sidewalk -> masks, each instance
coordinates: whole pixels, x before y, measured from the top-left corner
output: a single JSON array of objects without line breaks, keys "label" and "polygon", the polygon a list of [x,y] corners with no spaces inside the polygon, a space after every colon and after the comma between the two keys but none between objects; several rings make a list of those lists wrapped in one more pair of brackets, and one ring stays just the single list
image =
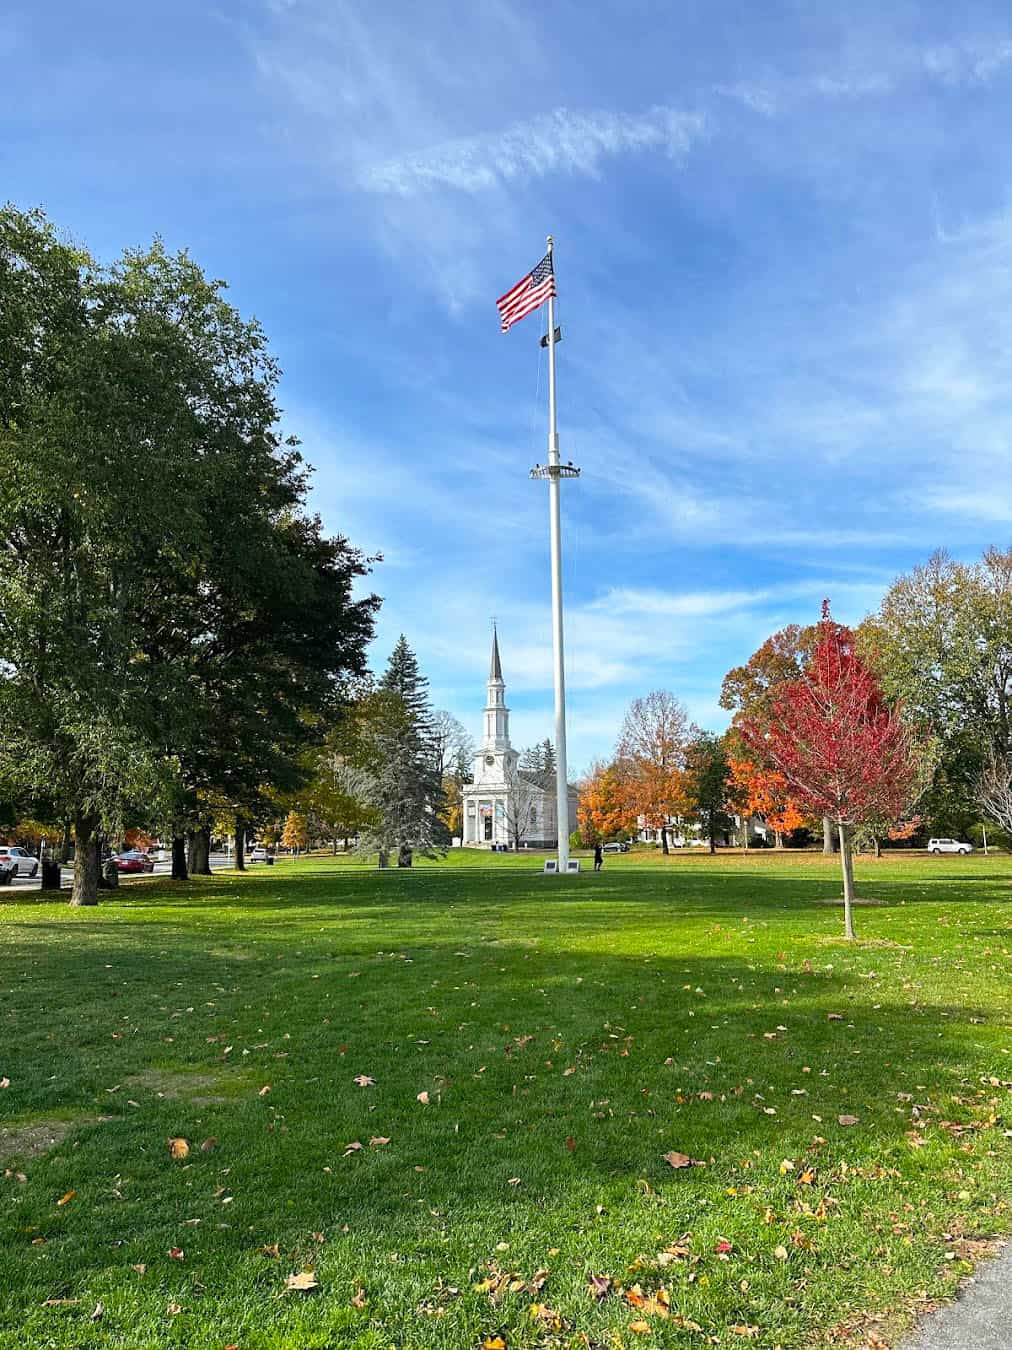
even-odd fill
[{"label": "sidewalk", "polygon": [[982,1263],[977,1274],[969,1280],[957,1300],[926,1316],[909,1339],[903,1342],[900,1350],[1012,1350],[1012,1243],[1008,1243],[1000,1255]]}]

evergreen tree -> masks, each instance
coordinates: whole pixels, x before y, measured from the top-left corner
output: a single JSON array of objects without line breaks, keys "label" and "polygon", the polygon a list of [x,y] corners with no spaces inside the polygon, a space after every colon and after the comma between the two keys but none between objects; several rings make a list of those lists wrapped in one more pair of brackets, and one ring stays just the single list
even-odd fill
[{"label": "evergreen tree", "polygon": [[400,635],[373,702],[368,738],[370,745],[371,797],[376,813],[376,824],[368,842],[378,850],[380,868],[388,865],[390,854],[396,849],[398,867],[411,867],[415,851],[430,855],[446,844],[447,828],[438,815],[442,806],[442,786],[433,743],[433,719],[427,696],[427,682],[404,635]]}]

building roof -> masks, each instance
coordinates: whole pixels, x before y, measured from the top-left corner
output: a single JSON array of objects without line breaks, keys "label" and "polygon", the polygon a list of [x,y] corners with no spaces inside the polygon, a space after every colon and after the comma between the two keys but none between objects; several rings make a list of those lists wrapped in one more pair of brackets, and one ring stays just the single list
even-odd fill
[{"label": "building roof", "polygon": [[494,624],[489,680],[503,681],[497,635],[497,631]]}]

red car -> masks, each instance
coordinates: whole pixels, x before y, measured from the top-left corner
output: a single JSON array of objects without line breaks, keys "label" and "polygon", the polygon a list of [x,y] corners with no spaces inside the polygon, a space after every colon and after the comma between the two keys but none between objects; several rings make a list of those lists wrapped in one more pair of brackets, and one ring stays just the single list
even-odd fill
[{"label": "red car", "polygon": [[112,857],[118,873],[150,873],[154,871],[154,862],[148,855],[138,850],[129,850]]}]

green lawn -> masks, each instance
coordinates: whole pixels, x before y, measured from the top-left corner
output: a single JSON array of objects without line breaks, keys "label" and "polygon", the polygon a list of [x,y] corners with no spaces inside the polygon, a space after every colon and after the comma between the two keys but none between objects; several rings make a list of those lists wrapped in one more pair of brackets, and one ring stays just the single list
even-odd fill
[{"label": "green lawn", "polygon": [[[837,865],[816,855],[610,856],[601,876],[543,878],[536,859],[459,857],[403,874],[321,859],[179,886],[141,881],[92,910],[0,900],[0,1170],[0,1346],[370,1347],[593,1346],[889,1344],[917,1307],[950,1291],[991,1239],[1012,1232],[1012,859],[976,856],[858,863],[858,891],[880,903],[857,911],[859,943],[843,944]],[[287,1277],[311,1269],[317,1288],[286,1293]],[[190,1155],[173,1161],[166,1140],[186,1138]],[[700,1163],[674,1170],[663,1157],[673,1150]]]}]

